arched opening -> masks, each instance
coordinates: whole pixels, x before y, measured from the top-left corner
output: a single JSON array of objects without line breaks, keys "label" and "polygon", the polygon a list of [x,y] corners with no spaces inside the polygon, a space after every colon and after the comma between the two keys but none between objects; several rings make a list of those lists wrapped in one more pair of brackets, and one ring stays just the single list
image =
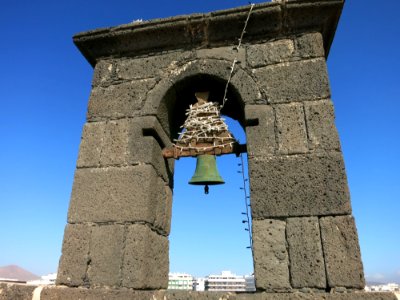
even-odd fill
[{"label": "arched opening", "polygon": [[[190,104],[196,103],[195,93],[199,91],[210,91],[209,102],[215,102],[222,104],[226,82],[227,81],[216,76],[205,74],[197,74],[183,79],[174,84],[167,92],[158,113],[159,118],[167,124],[165,124],[169,129],[171,139],[177,138],[180,131],[180,127],[184,122],[186,118],[185,113]],[[227,95],[228,100],[221,112],[223,114],[239,122],[244,127],[244,107],[243,102],[237,90],[230,85],[228,88]]]},{"label": "arched opening", "polygon": [[[175,161],[172,218],[170,240],[170,272],[182,272],[190,274],[196,277],[202,277],[228,270],[239,275],[249,275],[253,273],[253,262],[250,235],[250,225],[246,214],[249,192],[248,186],[247,154],[243,154],[242,159],[232,154],[217,157],[218,170],[226,183],[223,185],[210,187],[210,193],[206,196],[202,187],[187,184],[195,170],[196,158],[181,158]],[[216,76],[205,74],[197,74],[185,78],[179,81],[170,88],[163,100],[162,107],[164,111],[160,118],[168,121],[171,139],[177,138],[186,117],[185,113],[190,104],[196,103],[195,93],[199,91],[210,91],[209,102],[217,102],[221,104],[223,99],[226,81]],[[239,93],[233,86],[229,86],[227,94],[228,100],[221,112],[231,132],[240,143],[246,143],[246,136],[244,130],[244,105]],[[242,174],[242,163],[245,168]]]}]

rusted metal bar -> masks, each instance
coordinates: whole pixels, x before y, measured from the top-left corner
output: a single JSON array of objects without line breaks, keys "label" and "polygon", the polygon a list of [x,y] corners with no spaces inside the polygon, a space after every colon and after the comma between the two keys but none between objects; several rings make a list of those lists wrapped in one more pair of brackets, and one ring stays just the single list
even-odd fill
[{"label": "rusted metal bar", "polygon": [[194,149],[186,150],[180,150],[176,147],[164,148],[162,152],[164,158],[174,158],[178,159],[179,157],[183,157],[196,156],[204,154],[216,155],[231,154],[235,154],[238,156],[242,153],[248,152],[247,151],[247,145],[245,144],[241,144],[235,143],[231,146],[220,148],[216,148],[208,150],[192,150]]}]

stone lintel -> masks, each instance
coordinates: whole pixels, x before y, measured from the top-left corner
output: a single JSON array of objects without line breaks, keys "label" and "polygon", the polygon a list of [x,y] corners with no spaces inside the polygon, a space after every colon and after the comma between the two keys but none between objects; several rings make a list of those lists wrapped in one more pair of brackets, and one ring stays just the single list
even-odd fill
[{"label": "stone lintel", "polygon": [[[131,23],[115,27],[100,29],[80,33],[74,36],[74,42],[93,67],[99,59],[106,57],[135,56],[152,52],[203,47],[211,47],[233,45],[237,43],[237,39],[240,35],[249,10],[249,6],[235,8],[203,14],[195,14],[155,20]],[[335,0],[303,1],[298,0],[287,2],[268,2],[255,5],[246,32],[245,41],[257,42],[268,39],[307,32],[321,32],[324,41],[325,55],[327,57],[334,35],[344,2],[343,0]]]}]

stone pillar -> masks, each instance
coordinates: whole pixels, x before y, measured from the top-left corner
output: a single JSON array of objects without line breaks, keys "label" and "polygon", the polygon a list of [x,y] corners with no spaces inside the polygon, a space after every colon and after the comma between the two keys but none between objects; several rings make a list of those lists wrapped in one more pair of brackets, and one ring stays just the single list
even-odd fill
[{"label": "stone pillar", "polygon": [[309,33],[290,38],[249,46],[247,54],[248,62],[258,83],[265,92],[265,100],[256,105],[247,105],[245,109],[246,119],[259,125],[246,128],[249,160],[254,249],[254,264],[257,289],[269,291],[292,291],[305,289],[327,291],[334,289],[362,289],[364,285],[363,270],[354,219],[351,215],[351,209],[345,169],[338,136],[334,121],[334,112],[331,100],[322,37],[320,33]]},{"label": "stone pillar", "polygon": [[104,286],[118,288],[122,287],[138,289],[162,289],[167,287],[169,262],[168,239],[170,228],[172,197],[171,168],[162,156],[160,149],[171,142],[159,124],[155,116],[138,116],[142,96],[147,92],[149,81],[137,80],[128,84],[111,82],[100,70],[105,65],[99,62],[95,71],[94,85],[89,102],[88,121],[84,126],[72,192],[57,280],[57,285],[96,287]]}]

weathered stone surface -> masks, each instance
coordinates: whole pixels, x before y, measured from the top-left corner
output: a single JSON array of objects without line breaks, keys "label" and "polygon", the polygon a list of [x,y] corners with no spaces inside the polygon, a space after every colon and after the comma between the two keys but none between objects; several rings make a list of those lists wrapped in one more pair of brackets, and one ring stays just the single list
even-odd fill
[{"label": "weathered stone surface", "polygon": [[323,149],[326,150],[335,150],[340,151],[341,148],[337,131],[335,124],[334,109],[331,100],[320,100],[316,101],[304,102],[305,113],[308,133],[309,148],[313,150]]},{"label": "weathered stone surface", "polygon": [[[165,183],[156,173],[153,167],[149,165],[140,165],[136,166],[124,167],[116,168],[116,167],[88,169],[77,169],[75,175],[68,217],[69,223],[86,222],[147,222],[154,225],[165,218],[165,213],[158,215],[157,207],[159,206],[160,201],[165,201],[166,197]],[[165,227],[159,230],[166,231]]]},{"label": "weathered stone surface", "polygon": [[365,284],[362,264],[357,232],[354,220],[352,216],[346,215],[348,216],[324,217],[320,218],[321,234],[325,260],[328,283],[329,287],[342,287],[363,289]]},{"label": "weathered stone surface", "polygon": [[94,289],[80,288],[71,288],[60,286],[46,286],[42,287],[30,286],[19,284],[10,284],[0,283],[0,300],[36,300],[36,298],[32,298],[32,289],[41,289],[40,300],[97,300],[101,299],[106,300],[120,300],[124,299],[137,300],[149,299],[156,300],[160,299],[167,300],[186,300],[190,299],[199,300],[293,300],[369,300],[397,300],[396,296],[392,293],[374,292],[356,292],[336,294],[337,293],[312,293],[306,294],[298,292],[292,293],[244,293],[222,292],[203,292],[187,291],[151,290],[145,291],[141,290],[98,288]]},{"label": "weathered stone surface", "polygon": [[127,80],[138,79],[142,79],[154,77],[159,77],[163,75],[163,72],[167,72],[174,69],[178,66],[189,60],[194,58],[194,53],[190,51],[176,51],[173,52],[151,56],[148,56],[140,58],[136,58],[122,59],[118,60],[116,64],[116,75],[118,79]]},{"label": "weathered stone surface", "polygon": [[[237,44],[237,39],[240,35],[243,29],[243,25],[247,17],[248,11],[247,7],[241,10],[244,14],[231,15],[221,11],[212,13],[209,21],[204,21],[206,30],[204,39],[206,39],[206,43],[213,45],[232,43],[233,44]],[[247,28],[246,32],[256,35],[260,35],[271,32],[275,33],[281,28],[281,10],[279,6],[271,4],[271,5],[260,10],[254,9],[251,16],[251,22]],[[226,41],[222,43],[221,41]]]},{"label": "weathered stone surface", "polygon": [[319,222],[317,217],[303,217],[301,218],[288,218],[287,220],[286,235],[289,248],[290,264],[291,283],[294,288],[301,288],[305,287],[318,288],[326,288],[326,278],[324,260],[320,235]]},{"label": "weathered stone surface", "polygon": [[324,57],[325,53],[324,49],[323,40],[321,33],[317,32],[315,33],[310,33],[299,36],[295,38],[295,47],[296,45],[295,55],[305,58]]},{"label": "weathered stone surface", "polygon": [[146,299],[159,300],[186,300],[190,299],[197,300],[283,300],[371,300],[397,300],[396,295],[389,293],[381,293],[377,292],[369,293],[352,293],[342,294],[314,293],[310,294],[298,293],[259,293],[255,294],[251,293],[213,292],[176,291],[146,291],[124,290],[92,289],[67,288],[55,287],[45,287],[42,292],[41,300],[74,300],[78,299],[85,300],[96,300],[100,299],[115,300],[127,299],[134,300],[142,300]]},{"label": "weathered stone surface", "polygon": [[156,82],[154,79],[143,79],[107,86],[109,87],[95,87],[93,88],[90,96],[87,115],[87,119],[90,121],[94,121],[127,117],[137,116],[142,106],[147,94],[154,86]]},{"label": "weathered stone surface", "polygon": [[33,291],[38,287],[35,286],[22,284],[10,283],[1,283],[0,281],[0,300],[27,300],[27,299],[31,300],[33,295]]},{"label": "weathered stone surface", "polygon": [[248,122],[253,123],[258,120],[258,125],[254,126],[247,126],[246,130],[247,150],[250,156],[269,156],[274,154],[276,146],[275,127],[275,118],[273,108],[269,105],[245,105],[245,117]]},{"label": "weathered stone surface", "polygon": [[276,122],[278,142],[278,153],[283,154],[291,154],[306,153],[308,150],[308,145],[306,128],[303,105],[302,103],[291,103],[289,104],[280,104],[275,107],[276,117]]},{"label": "weathered stone surface", "polygon": [[247,55],[248,65],[253,68],[284,62],[289,60],[293,54],[294,50],[294,45],[292,39],[282,39],[284,40],[279,40],[262,44],[251,45],[247,47]]},{"label": "weathered stone surface", "polygon": [[231,62],[236,58],[238,62],[240,62],[240,67],[245,67],[246,65],[246,51],[244,48],[240,48],[238,52],[236,49],[235,51],[233,46],[229,46],[231,47],[222,47],[210,48],[200,49],[196,50],[196,54],[197,58],[205,58],[222,59],[227,60]]},{"label": "weathered stone surface", "polygon": [[169,186],[165,186],[165,201],[159,201],[157,208],[157,213],[156,213],[158,217],[155,222],[155,227],[158,228],[162,228],[165,234],[169,236],[171,225],[172,212],[172,208],[173,194],[171,189]]},{"label": "weathered stone surface", "polygon": [[285,230],[286,225],[285,221],[270,219],[264,220],[253,220],[252,228],[253,234],[253,251],[254,269],[256,285],[257,290],[277,291],[288,290],[291,288],[289,280],[289,259],[286,245]]},{"label": "weathered stone surface", "polygon": [[91,233],[90,252],[90,264],[88,270],[88,279],[91,287],[102,286],[112,286],[117,287],[120,285],[121,277],[120,270],[122,262],[122,257],[124,245],[124,225],[102,225],[100,226],[94,226]]},{"label": "weathered stone surface", "polygon": [[115,60],[111,59],[107,59],[103,60],[99,60],[96,64],[94,70],[92,81],[92,87],[103,86],[107,86],[113,83],[117,78],[116,79],[115,66]]},{"label": "weathered stone surface", "polygon": [[241,68],[237,67],[231,79],[230,84],[233,88],[233,89],[237,91],[241,98],[243,103],[247,104],[251,104],[260,103],[266,104],[266,100],[262,98],[262,94],[258,88],[256,83],[252,77]]},{"label": "weathered stone surface", "polygon": [[88,225],[78,224],[67,224],[64,234],[64,239],[62,247],[62,254],[61,256],[58,270],[56,283],[60,285],[75,286],[83,286],[87,285],[86,271],[90,262],[89,258],[90,244],[90,238],[92,227]]},{"label": "weathered stone surface", "polygon": [[[101,122],[86,123],[83,132],[77,165],[78,168],[87,167],[128,166],[143,163],[152,164],[158,173],[161,174],[167,183],[172,177],[172,172],[171,167],[165,160],[162,155],[160,146],[157,139],[164,134],[162,129],[157,127],[157,120],[153,117],[139,117],[132,119],[124,119]],[[157,137],[150,136],[144,136],[143,130],[149,129],[153,131],[152,135],[157,135]],[[170,144],[169,139],[164,138],[168,144]]]},{"label": "weathered stone surface", "polygon": [[77,167],[81,167],[100,166],[101,154],[102,150],[102,146],[105,134],[106,126],[106,122],[96,122],[92,123],[86,123],[83,129],[78,158],[77,163]]},{"label": "weathered stone surface", "polygon": [[267,99],[272,103],[282,103],[296,101],[300,101],[327,98],[330,96],[329,83],[327,73],[325,60],[321,58],[319,59],[315,59],[303,61],[298,61],[283,63],[262,68],[256,69],[253,72],[258,82],[266,95]]},{"label": "weathered stone surface", "polygon": [[159,235],[153,231],[146,225],[134,224],[129,226],[126,238],[125,252],[124,254],[122,272],[122,286],[137,289],[166,289],[168,285],[169,255],[169,246],[167,237]]},{"label": "weathered stone surface", "polygon": [[335,152],[333,153],[311,155],[298,155],[271,157],[263,159],[255,157],[249,160],[249,172],[251,195],[252,213],[253,219],[260,219],[272,217],[303,216],[313,216],[339,214],[347,214],[351,213],[349,194],[343,159],[340,153]]},{"label": "weathered stone surface", "polygon": [[138,291],[126,289],[118,289],[98,288],[94,289],[76,288],[67,288],[51,286],[47,286],[42,291],[40,300],[101,300],[123,300],[127,299],[132,300],[146,300],[150,299],[154,300],[163,299],[165,291]]}]

